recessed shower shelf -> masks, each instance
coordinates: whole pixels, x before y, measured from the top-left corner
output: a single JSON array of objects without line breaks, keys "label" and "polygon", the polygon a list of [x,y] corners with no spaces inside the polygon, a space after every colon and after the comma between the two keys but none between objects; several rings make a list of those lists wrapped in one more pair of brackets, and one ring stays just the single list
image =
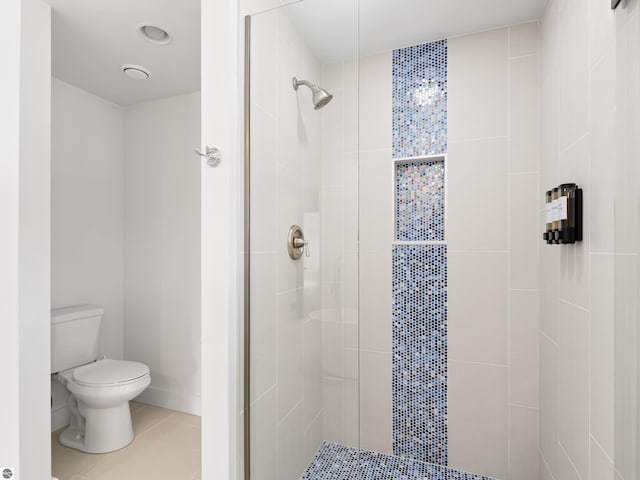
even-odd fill
[{"label": "recessed shower shelf", "polygon": [[394,234],[395,244],[430,244],[444,243],[445,239],[446,211],[446,155],[428,155],[416,157],[393,159],[394,177]]}]

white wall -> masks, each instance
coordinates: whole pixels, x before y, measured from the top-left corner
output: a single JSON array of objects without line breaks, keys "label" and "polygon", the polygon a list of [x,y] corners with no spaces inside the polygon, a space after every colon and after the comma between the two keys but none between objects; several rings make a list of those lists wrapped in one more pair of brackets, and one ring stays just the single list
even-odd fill
[{"label": "white wall", "polygon": [[449,40],[449,124],[447,237],[449,245],[448,285],[449,345],[449,462],[452,467],[504,479],[534,479],[538,477],[536,450],[538,443],[538,253],[541,237],[538,225],[539,100],[538,49],[538,23],[530,23]]},{"label": "white wall", "polygon": [[[538,284],[537,261],[539,240],[538,219],[538,26],[537,22],[449,40],[449,123],[447,239],[449,244],[448,326],[449,360],[449,465],[455,468],[505,479],[537,479],[538,411]],[[393,240],[393,172],[391,148],[391,52],[360,60],[360,96],[368,99],[360,105],[360,406],[360,440],[363,448],[392,454],[391,301],[391,247]]]},{"label": "white wall", "polygon": [[153,382],[138,399],[150,404],[196,414],[200,412],[200,164],[192,149],[200,144],[200,93],[193,93],[135,105],[126,109],[124,124],[125,150],[125,189],[124,212],[125,218],[124,273],[124,355],[126,359],[143,362],[151,368]]},{"label": "white wall", "polygon": [[0,164],[2,207],[2,265],[0,279],[2,286],[2,336],[5,346],[2,350],[3,380],[4,394],[1,401],[1,423],[4,431],[0,443],[0,467],[13,468],[17,478],[48,478],[50,474],[50,441],[48,435],[49,392],[48,373],[49,344],[48,315],[50,290],[49,265],[50,245],[48,233],[49,218],[50,88],[50,9],[38,0],[4,2],[1,8],[3,58],[8,69],[2,80],[2,134],[0,138],[3,154]]},{"label": "white wall", "polygon": [[542,20],[542,155],[539,200],[542,208],[543,197],[541,193],[560,183],[576,182],[585,189],[584,242],[572,246],[543,246],[541,253],[541,297],[540,356],[541,361],[540,428],[541,478],[613,479],[614,435],[614,330],[616,287],[616,270],[614,214],[624,203],[614,206],[614,192],[616,185],[616,46],[615,21],[637,9],[637,2],[627,2],[627,9],[621,7],[614,15],[607,2],[570,0],[551,0]]},{"label": "white wall", "polygon": [[18,415],[20,399],[19,338],[19,216],[20,200],[19,196],[20,134],[20,14],[20,0],[13,0],[0,3],[0,46],[7,70],[5,75],[0,77],[0,103],[4,106],[0,111],[0,147],[3,152],[0,162],[0,214],[3,220],[0,224],[0,261],[2,265],[0,272],[0,314],[4,320],[0,326],[5,345],[0,351],[0,362],[4,367],[4,384],[7,388],[7,394],[0,396],[0,421],[4,429],[4,434],[0,436],[0,466],[19,468],[20,449],[20,423]]},{"label": "white wall", "polygon": [[50,354],[50,343],[48,327],[50,323],[50,295],[51,281],[49,268],[51,243],[49,235],[50,214],[51,97],[50,77],[51,13],[50,8],[38,0],[26,0],[22,2],[21,37],[20,139],[20,209],[19,230],[20,240],[19,269],[19,306],[20,422],[20,468],[19,475],[23,478],[46,478],[50,473],[50,442],[47,423],[50,401],[48,361]]},{"label": "white wall", "polygon": [[321,110],[322,120],[321,191],[321,203],[320,210],[321,232],[322,324],[323,440],[355,446],[359,446],[358,429],[359,414],[358,395],[359,390],[358,353],[358,154],[357,104],[358,74],[357,63],[352,61],[323,66],[322,87],[329,91],[334,97],[330,104]]},{"label": "white wall", "polygon": [[392,246],[394,238],[394,218],[392,136],[392,56],[391,51],[359,60],[359,98],[368,100],[360,102],[359,113],[359,225],[360,267],[359,271],[360,313],[359,345],[360,349],[360,438],[362,448],[392,454],[392,310]]},{"label": "white wall", "polygon": [[100,354],[117,359],[123,359],[124,245],[124,114],[121,107],[54,78],[52,85],[52,308],[88,303],[104,307],[105,313],[101,327]]},{"label": "white wall", "polygon": [[[52,215],[51,228],[52,250],[51,265],[52,308],[81,304],[94,304],[104,307],[105,313],[101,327],[100,354],[117,359],[123,359],[124,305],[124,113],[120,107],[59,80],[52,78],[52,118],[51,195]],[[66,389],[57,382],[51,381],[53,394],[52,431],[67,425]]]},{"label": "white wall", "polygon": [[[320,271],[326,252],[320,219],[321,205],[320,191],[322,114],[313,110],[309,88],[303,87],[294,92],[291,82],[293,76],[320,84],[322,79],[322,68],[283,12],[275,11],[253,17],[252,39],[253,51],[251,118],[252,123],[251,194],[251,374],[252,477],[297,480],[323,439],[322,394],[322,327]],[[288,255],[285,242],[291,225],[301,225],[310,244],[310,256],[294,261]],[[325,109],[339,108],[332,102]]]},{"label": "white wall", "polygon": [[[628,2],[615,13],[615,64],[616,106],[615,225],[615,307],[614,410],[613,456],[596,455],[593,459],[591,475],[611,478],[611,459],[614,464],[616,474],[619,479],[636,479],[640,470],[640,404],[639,400],[640,368],[638,351],[640,330],[639,314],[640,262],[639,224],[640,204],[640,151],[637,140],[640,135],[640,100],[637,87],[640,81],[640,6],[638,0]],[[611,373],[611,336],[610,317],[607,323],[599,322],[592,336],[601,337],[603,324],[607,326],[606,344],[592,343],[594,350],[609,353],[607,363],[591,364],[605,384],[599,382],[599,386],[612,387],[611,379],[600,375]],[[598,394],[593,396],[592,409],[611,408],[611,391],[598,390]],[[610,424],[598,423],[598,433],[601,438],[603,432],[610,433]],[[611,47],[610,17],[607,23],[607,46]],[[606,370],[597,369],[601,364]],[[604,420],[610,421],[612,417],[608,416]]]}]

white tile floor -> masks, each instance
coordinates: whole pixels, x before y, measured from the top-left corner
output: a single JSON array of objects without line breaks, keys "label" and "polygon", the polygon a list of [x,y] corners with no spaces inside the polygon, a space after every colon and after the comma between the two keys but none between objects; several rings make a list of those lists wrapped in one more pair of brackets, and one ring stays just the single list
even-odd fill
[{"label": "white tile floor", "polygon": [[119,480],[126,479],[147,480],[201,480],[201,437],[200,417],[135,402],[130,402],[135,437],[133,442],[123,449],[107,454],[88,454],[64,447],[58,443],[57,439],[61,431],[52,433],[52,473],[61,480]]}]

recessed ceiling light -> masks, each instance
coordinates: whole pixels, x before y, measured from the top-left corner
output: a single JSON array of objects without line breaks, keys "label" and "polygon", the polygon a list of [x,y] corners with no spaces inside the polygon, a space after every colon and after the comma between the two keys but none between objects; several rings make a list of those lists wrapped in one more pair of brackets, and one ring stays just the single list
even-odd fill
[{"label": "recessed ceiling light", "polygon": [[138,65],[128,64],[124,64],[122,68],[123,73],[132,79],[137,80],[144,80],[148,79],[151,75],[148,69],[144,67]]},{"label": "recessed ceiling light", "polygon": [[146,39],[156,44],[165,45],[171,42],[172,38],[170,34],[162,28],[152,25],[144,25],[140,27],[141,34],[142,33]]}]

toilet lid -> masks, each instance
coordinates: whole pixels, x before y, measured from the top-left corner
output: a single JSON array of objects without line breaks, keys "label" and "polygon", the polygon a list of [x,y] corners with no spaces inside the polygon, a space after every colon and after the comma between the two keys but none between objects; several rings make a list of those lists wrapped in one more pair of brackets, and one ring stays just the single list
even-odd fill
[{"label": "toilet lid", "polygon": [[129,382],[149,374],[149,367],[141,363],[136,362],[105,359],[75,369],[73,372],[73,378],[76,383],[84,385],[108,385]]}]

